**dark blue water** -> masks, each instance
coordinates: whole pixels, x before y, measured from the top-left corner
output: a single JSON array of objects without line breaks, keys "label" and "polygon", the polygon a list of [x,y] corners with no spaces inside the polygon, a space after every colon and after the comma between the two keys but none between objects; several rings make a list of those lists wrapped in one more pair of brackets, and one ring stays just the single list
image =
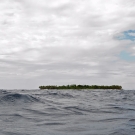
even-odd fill
[{"label": "dark blue water", "polygon": [[0,135],[135,135],[135,91],[130,91],[122,90],[124,91],[108,90],[80,90],[82,91],[76,90],[14,90],[10,91],[4,90],[0,90]]}]

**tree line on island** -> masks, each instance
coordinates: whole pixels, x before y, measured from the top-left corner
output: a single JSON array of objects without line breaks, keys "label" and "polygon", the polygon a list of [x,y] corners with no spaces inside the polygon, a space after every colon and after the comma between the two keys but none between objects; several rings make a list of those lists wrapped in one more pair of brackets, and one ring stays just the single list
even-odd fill
[{"label": "tree line on island", "polygon": [[93,85],[89,86],[91,85],[77,85],[73,84],[71,85],[64,85],[60,86],[54,85],[40,86],[38,87],[41,89],[120,89],[121,91],[122,87],[122,86],[117,85],[107,86],[101,85],[103,86]]}]

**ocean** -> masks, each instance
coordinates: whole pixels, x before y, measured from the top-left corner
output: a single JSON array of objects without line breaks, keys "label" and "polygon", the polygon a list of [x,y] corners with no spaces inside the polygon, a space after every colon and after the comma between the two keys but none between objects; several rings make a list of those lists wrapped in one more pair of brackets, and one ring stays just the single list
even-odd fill
[{"label": "ocean", "polygon": [[0,135],[135,135],[135,90],[0,90]]}]

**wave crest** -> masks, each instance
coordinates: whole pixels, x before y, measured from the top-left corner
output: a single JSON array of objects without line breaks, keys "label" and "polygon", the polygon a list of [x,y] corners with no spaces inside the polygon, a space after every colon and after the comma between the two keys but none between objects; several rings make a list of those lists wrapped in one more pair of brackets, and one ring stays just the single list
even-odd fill
[{"label": "wave crest", "polygon": [[3,103],[9,103],[7,104],[12,103],[23,103],[21,102],[26,103],[37,102],[41,101],[37,98],[31,95],[25,94],[11,93],[10,94],[2,95],[4,96],[0,97],[0,101]]}]

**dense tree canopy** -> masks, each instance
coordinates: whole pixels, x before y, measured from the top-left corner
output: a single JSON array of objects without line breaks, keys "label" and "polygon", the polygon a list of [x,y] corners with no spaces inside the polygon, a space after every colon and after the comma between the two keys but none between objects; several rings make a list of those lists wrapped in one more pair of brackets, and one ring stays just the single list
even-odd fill
[{"label": "dense tree canopy", "polygon": [[54,85],[43,86],[39,86],[40,89],[122,89],[122,86],[117,85],[107,86],[101,85],[103,86],[93,85],[89,86],[91,85],[77,85],[73,84],[71,85],[64,85],[60,86]]}]

